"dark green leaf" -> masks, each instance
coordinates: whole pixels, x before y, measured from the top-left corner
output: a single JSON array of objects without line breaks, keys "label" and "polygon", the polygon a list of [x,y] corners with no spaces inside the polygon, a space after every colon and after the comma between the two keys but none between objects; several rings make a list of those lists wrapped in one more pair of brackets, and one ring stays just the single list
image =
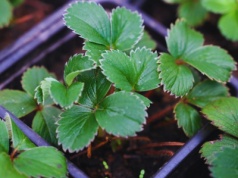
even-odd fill
[{"label": "dark green leaf", "polygon": [[208,80],[202,81],[204,82],[199,83],[191,90],[186,98],[188,99],[188,102],[202,108],[211,102],[216,100],[222,97],[227,96],[228,96],[228,88],[221,84],[214,81]]},{"label": "dark green leaf", "polygon": [[4,152],[8,153],[9,151],[9,135],[6,125],[4,121],[0,119],[0,153],[3,152]]},{"label": "dark green leaf", "polygon": [[142,25],[143,21],[141,17],[138,13],[129,11],[125,8],[117,8],[112,11],[111,19],[112,29],[112,47],[113,49],[126,50],[130,49],[141,39],[143,30],[143,26]]},{"label": "dark green leaf", "polygon": [[64,15],[64,19],[66,23],[67,26],[71,29],[77,34],[89,41],[92,42],[105,45],[106,46],[110,46],[111,40],[111,27],[109,18],[106,12],[102,7],[101,5],[97,5],[96,3],[92,2],[75,2],[77,3],[71,5],[67,10],[66,14]]},{"label": "dark green leaf", "polygon": [[62,146],[64,150],[69,150],[69,152],[72,152],[81,150],[85,147],[88,146],[95,136],[99,127],[94,115],[93,111],[90,109],[79,106],[73,106],[73,107],[63,113],[62,112],[61,118],[58,122],[58,126],[57,130],[59,142]]},{"label": "dark green leaf", "polygon": [[4,106],[7,109],[11,112],[16,116],[18,117],[22,117],[26,115],[35,110],[37,106],[33,98],[26,93],[21,91],[15,90],[9,90],[8,89],[0,91],[0,105]]},{"label": "dark green leaf", "polygon": [[212,121],[212,125],[213,124],[223,131],[232,135],[236,137],[238,137],[238,108],[237,110],[238,103],[238,99],[233,97],[227,97],[215,101],[209,104],[202,109],[202,113],[205,114],[208,119]]},{"label": "dark green leaf", "polygon": [[48,107],[45,107],[40,111],[37,112],[33,120],[32,127],[32,129],[42,137],[48,142],[54,145],[57,145],[56,132],[56,121],[58,121],[59,117],[59,115],[61,112],[62,111],[57,108],[52,106]]},{"label": "dark green leaf", "polygon": [[24,0],[9,0],[12,6],[16,7],[17,6],[18,6],[24,2]]},{"label": "dark green leaf", "polygon": [[66,160],[64,156],[57,149],[53,147],[39,147],[31,149],[30,149],[22,153],[15,158],[13,163],[15,168],[20,172],[24,173],[25,174],[29,177],[66,177],[67,169]]},{"label": "dark green leaf", "polygon": [[117,92],[113,94],[108,96],[100,105],[98,109],[96,111],[96,119],[101,127],[107,131],[107,132],[117,136],[121,136],[125,137],[130,136],[134,136],[137,132],[142,130],[142,126],[145,122],[145,118],[147,115],[146,110],[145,112],[146,107],[142,101],[137,97],[131,93],[122,91],[123,92]]},{"label": "dark green leaf", "polygon": [[187,104],[180,102],[176,105],[175,110],[175,116],[178,121],[178,126],[182,128],[186,135],[190,137],[192,136],[201,128],[202,122],[201,118],[199,114],[196,109],[195,109]]},{"label": "dark green leaf", "polygon": [[95,68],[94,63],[92,60],[88,60],[90,59],[86,56],[81,55],[83,54],[77,54],[70,58],[68,62],[66,63],[64,71],[64,77],[65,81],[68,86],[71,85],[76,76],[77,76],[82,72],[84,72],[92,69]]}]

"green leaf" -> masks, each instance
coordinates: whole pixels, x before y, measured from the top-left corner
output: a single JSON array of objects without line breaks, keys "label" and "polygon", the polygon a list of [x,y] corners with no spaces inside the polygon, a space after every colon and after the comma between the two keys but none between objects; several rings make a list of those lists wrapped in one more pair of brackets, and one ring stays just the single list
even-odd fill
[{"label": "green leaf", "polygon": [[211,102],[216,100],[222,97],[227,96],[228,96],[228,88],[221,84],[214,81],[206,80],[202,82],[197,84],[189,93],[186,98],[187,98],[188,102],[202,108],[204,107]]},{"label": "green leaf", "polygon": [[146,107],[149,107],[152,102],[151,100],[150,100],[146,97],[138,93],[134,92],[133,94],[137,96],[138,98],[139,96],[139,98],[143,103]]},{"label": "green leaf", "polygon": [[86,55],[90,57],[90,59],[92,59],[98,66],[99,64],[99,60],[102,59],[102,58],[101,54],[105,52],[107,50],[108,50],[110,49],[105,46],[100,44],[94,43],[87,41],[86,41],[84,46],[83,49],[86,50]]},{"label": "green leaf", "polygon": [[96,111],[96,119],[100,126],[104,129],[109,133],[117,136],[121,136],[125,137],[130,136],[134,136],[137,132],[142,130],[142,126],[145,122],[145,118],[147,115],[146,110],[145,112],[146,107],[140,99],[131,93],[122,91],[123,92],[117,92],[113,94],[108,96],[99,106],[99,107]]},{"label": "green leaf", "polygon": [[44,67],[32,67],[34,68],[30,68],[25,72],[24,73],[22,77],[22,86],[25,91],[31,96],[33,97],[35,94],[35,90],[36,88],[44,78],[54,76],[48,72]]},{"label": "green leaf", "polygon": [[79,99],[79,103],[84,106],[93,108],[99,104],[104,98],[105,96],[108,92],[110,88],[111,84],[105,77],[102,73],[96,70],[91,70],[93,71],[86,72],[79,76],[78,80],[84,82],[85,82],[85,84],[84,89],[82,93],[82,97]]},{"label": "green leaf", "polygon": [[22,117],[30,113],[35,110],[37,106],[33,98],[26,93],[21,91],[15,90],[9,90],[8,89],[0,91],[0,104],[11,112],[17,117]]},{"label": "green leaf", "polygon": [[12,7],[9,1],[7,0],[1,0],[0,3],[0,13],[1,11],[0,20],[0,28],[8,25],[13,15],[12,12]]},{"label": "green leaf", "polygon": [[168,37],[166,37],[166,41],[168,49],[172,56],[177,59],[183,59],[183,57],[185,54],[189,54],[197,48],[203,45],[204,41],[203,36],[198,32],[189,28],[186,22],[180,20],[175,23],[175,25],[172,25],[171,28],[168,33]]},{"label": "green leaf", "polygon": [[23,0],[9,0],[12,6],[16,7],[23,3],[25,1]]},{"label": "green leaf", "polygon": [[160,72],[159,77],[161,78],[161,82],[164,86],[164,90],[168,90],[169,91],[177,96],[183,96],[188,93],[191,88],[192,88],[194,80],[193,74],[190,69],[186,65],[176,64],[176,58],[168,54],[164,53],[162,53],[159,58],[159,63],[160,63],[158,71],[159,70]]},{"label": "green leaf", "polygon": [[164,2],[173,4],[176,3],[182,3],[183,1],[187,1],[185,0],[163,0]]},{"label": "green leaf", "polygon": [[143,35],[140,41],[135,45],[133,49],[141,48],[145,47],[149,49],[155,49],[157,44],[156,43],[151,37],[148,32],[144,31]]},{"label": "green leaf", "polygon": [[12,142],[13,148],[20,151],[25,150],[27,150],[31,148],[34,148],[35,146],[29,139],[17,126],[12,120],[8,114],[5,117],[6,122],[10,135]]},{"label": "green leaf", "polygon": [[213,79],[219,82],[226,82],[229,80],[231,73],[236,67],[235,68],[235,63],[232,58],[226,51],[219,47],[215,46],[203,46],[194,51],[184,58],[184,61],[190,65],[197,69],[202,73],[209,77],[209,78],[213,80]]},{"label": "green leaf", "polygon": [[4,152],[8,153],[9,151],[9,136],[8,131],[6,125],[4,121],[0,119],[0,153],[3,152]]},{"label": "green leaf", "polygon": [[61,114],[61,118],[58,122],[58,126],[57,130],[59,142],[62,146],[64,150],[69,150],[69,152],[72,152],[81,150],[85,147],[88,146],[95,136],[99,127],[94,114],[92,110],[81,106],[75,106],[77,105],[73,106],[73,107]]},{"label": "green leaf", "polygon": [[0,154],[0,163],[1,167],[0,172],[0,177],[13,178],[27,178],[27,176],[22,174],[16,170],[13,166],[12,162],[9,155],[7,153],[3,152],[1,153]]},{"label": "green leaf", "polygon": [[209,104],[202,109],[202,113],[205,114],[208,119],[212,121],[212,125],[213,124],[223,131],[230,134],[231,135],[238,137],[238,123],[237,125],[238,119],[238,108],[237,110],[238,103],[238,99],[233,97],[228,98],[227,96],[227,98],[223,98],[215,101]]},{"label": "green leaf", "polygon": [[201,24],[205,19],[208,14],[206,10],[202,5],[200,0],[198,1],[188,1],[181,4],[178,9],[178,14],[180,18],[182,18],[186,19],[187,23],[192,26],[196,26]]},{"label": "green leaf", "polygon": [[77,76],[82,72],[84,72],[95,68],[94,63],[92,60],[88,60],[90,59],[86,56],[81,55],[83,54],[77,54],[70,58],[68,62],[66,63],[64,71],[64,77],[65,81],[68,86],[71,85],[76,76]]},{"label": "green leaf", "polygon": [[50,94],[56,104],[58,104],[62,107],[69,108],[73,105],[73,103],[78,101],[78,100],[81,95],[84,85],[84,84],[80,82],[76,82],[71,85],[67,87],[66,87],[61,83],[56,80],[55,81],[51,81],[50,92]]},{"label": "green leaf", "polygon": [[127,91],[145,91],[157,88],[160,82],[158,75],[157,68],[157,54],[153,53],[149,50],[145,48],[139,49],[130,52],[130,57],[124,53],[120,51],[113,51],[103,54],[104,59],[100,61],[102,70],[103,68],[103,73],[107,76],[108,80],[115,84],[116,87]]},{"label": "green leaf", "polygon": [[196,109],[195,109],[187,104],[180,102],[176,105],[176,106],[174,110],[175,112],[175,116],[178,122],[178,126],[182,128],[186,135],[190,137],[197,133],[197,131],[201,128],[202,124],[202,121],[200,116]]},{"label": "green leaf", "polygon": [[237,7],[237,1],[235,0],[202,0],[202,5],[208,10],[215,13],[220,13],[222,14],[227,13],[233,10]]},{"label": "green leaf", "polygon": [[111,27],[109,18],[106,12],[102,7],[101,5],[97,5],[96,3],[92,2],[77,2],[73,4],[67,9],[66,15],[65,13],[64,18],[64,19],[68,28],[72,29],[74,32],[89,41],[92,42],[105,45],[106,46],[110,46],[111,40]]},{"label": "green leaf", "polygon": [[238,29],[238,10],[234,10],[236,11],[232,11],[227,14],[224,15],[219,19],[218,26],[222,34],[228,39],[234,41],[238,41],[238,35],[237,30],[233,30],[236,29]]},{"label": "green leaf", "polygon": [[53,147],[38,147],[26,151],[17,156],[14,160],[14,166],[18,171],[23,173],[27,175],[29,177],[66,177],[67,169],[66,160],[64,156],[57,149]]},{"label": "green leaf", "polygon": [[207,142],[203,145],[200,151],[202,156],[203,157],[205,158],[207,163],[210,164],[212,164],[213,161],[217,155],[217,152],[222,152],[225,147],[236,148],[237,150],[238,144],[238,140],[233,137],[226,135],[221,135],[221,139],[219,140]]},{"label": "green leaf", "polygon": [[62,111],[57,108],[52,106],[48,107],[45,107],[40,111],[37,112],[33,120],[32,127],[32,129],[42,137],[48,142],[54,145],[57,145],[56,132],[56,121],[58,121],[59,117],[59,115],[61,112]]},{"label": "green leaf", "polygon": [[126,50],[130,49],[141,39],[143,30],[143,26],[142,25],[143,21],[140,15],[136,12],[132,12],[128,10],[125,8],[117,8],[112,11],[111,19],[112,29],[112,47],[113,49]]}]

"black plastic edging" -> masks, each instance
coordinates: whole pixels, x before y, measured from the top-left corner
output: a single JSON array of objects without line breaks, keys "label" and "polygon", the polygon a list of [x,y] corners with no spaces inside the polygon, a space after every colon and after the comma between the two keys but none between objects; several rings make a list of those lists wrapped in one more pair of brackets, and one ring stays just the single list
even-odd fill
[{"label": "black plastic edging", "polygon": [[[12,120],[18,127],[32,142],[38,146],[52,146],[47,142],[35,132],[22,121],[19,119],[14,115],[10,112],[5,109],[4,107],[0,106],[0,118],[5,118],[8,113]],[[67,161],[67,167],[70,174],[75,178],[88,178],[88,176],[76,167],[73,163],[68,160]]]}]

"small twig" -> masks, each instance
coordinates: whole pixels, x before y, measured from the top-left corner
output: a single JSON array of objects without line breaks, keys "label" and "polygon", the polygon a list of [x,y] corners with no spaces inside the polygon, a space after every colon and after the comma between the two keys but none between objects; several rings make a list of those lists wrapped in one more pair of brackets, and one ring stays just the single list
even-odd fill
[{"label": "small twig", "polygon": [[155,121],[156,120],[163,118],[164,116],[173,110],[174,106],[173,104],[173,106],[169,106],[164,109],[163,110],[156,113],[151,116],[147,119],[147,122],[148,124]]}]

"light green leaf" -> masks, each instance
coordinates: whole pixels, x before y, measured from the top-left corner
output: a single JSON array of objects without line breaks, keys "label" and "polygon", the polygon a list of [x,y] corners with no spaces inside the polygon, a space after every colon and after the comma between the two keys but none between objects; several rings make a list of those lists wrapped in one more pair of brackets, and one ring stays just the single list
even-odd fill
[{"label": "light green leaf", "polygon": [[15,90],[9,90],[8,89],[0,91],[0,105],[1,105],[11,112],[17,117],[22,117],[30,113],[35,110],[37,106],[33,98],[26,93],[21,91]]},{"label": "light green leaf", "polygon": [[56,132],[56,121],[58,121],[59,117],[59,115],[61,112],[62,111],[57,108],[52,106],[48,107],[45,107],[40,111],[37,112],[33,120],[32,125],[32,129],[42,137],[48,142],[54,145],[57,145]]},{"label": "light green leaf", "polygon": [[238,140],[233,137],[226,135],[221,135],[221,139],[219,140],[207,142],[203,145],[200,151],[202,156],[203,157],[205,158],[207,163],[210,164],[212,164],[213,161],[217,155],[217,152],[222,152],[225,147],[236,148],[237,150],[238,146]]},{"label": "light green leaf", "polygon": [[77,105],[73,106],[73,107],[61,114],[61,118],[58,122],[58,126],[57,130],[59,143],[62,144],[63,149],[65,150],[69,150],[69,152],[72,152],[81,150],[85,147],[88,146],[95,136],[99,127],[94,114],[92,110],[81,106],[75,106]]},{"label": "light green leaf", "polygon": [[79,99],[79,103],[87,107],[93,108],[97,106],[104,98],[108,92],[110,88],[111,84],[105,77],[102,73],[96,70],[91,70],[93,71],[86,72],[79,76],[78,80],[85,83],[84,89],[82,93],[82,97]]},{"label": "light green leaf", "polygon": [[228,96],[228,88],[221,84],[214,81],[206,80],[202,82],[197,84],[189,93],[187,97],[188,102],[202,108],[203,107],[204,107],[211,102],[216,100],[222,97],[227,96]]},{"label": "light green leaf", "polygon": [[0,28],[8,25],[11,19],[13,14],[12,13],[12,7],[9,1],[7,0],[1,0],[0,3],[0,13],[1,11],[0,20]]},{"label": "light green leaf", "polygon": [[202,113],[205,114],[208,119],[212,121],[212,125],[213,124],[223,131],[232,135],[236,137],[238,137],[238,108],[237,110],[238,103],[238,99],[233,97],[228,98],[227,96],[227,98],[223,98],[215,101],[209,104],[202,109]]},{"label": "light green leaf", "polygon": [[184,61],[190,65],[197,69],[202,73],[209,77],[211,79],[213,79],[219,82],[226,82],[229,80],[231,73],[236,67],[235,68],[235,63],[230,55],[224,50],[223,49],[216,46],[203,46],[194,51],[184,58]]},{"label": "light green leaf", "polygon": [[112,29],[112,47],[113,49],[126,50],[130,49],[140,40],[142,36],[143,28],[142,24],[143,22],[142,17],[136,12],[132,12],[128,10],[125,8],[117,8],[113,10],[112,11],[111,19]]},{"label": "light green leaf", "polygon": [[26,151],[22,153],[15,158],[13,162],[14,166],[18,171],[23,173],[27,175],[29,177],[66,177],[67,169],[66,160],[64,156],[57,149],[53,147],[38,147]]},{"label": "light green leaf", "polygon": [[77,54],[70,58],[68,62],[66,63],[64,71],[64,78],[67,85],[70,86],[75,78],[77,76],[82,72],[84,72],[95,68],[94,62],[87,57],[88,56],[84,56],[81,54]]},{"label": "light green leaf", "polygon": [[158,71],[159,69],[160,73],[159,76],[161,78],[161,82],[164,86],[164,89],[169,91],[177,96],[183,96],[188,93],[191,88],[192,88],[194,80],[193,74],[189,68],[185,65],[180,64],[178,60],[178,62],[176,62],[176,59],[170,55],[165,53],[162,53],[159,58],[159,63],[160,63]]},{"label": "light green leaf", "polygon": [[197,133],[197,131],[201,128],[202,124],[202,120],[199,114],[196,109],[195,109],[187,104],[180,102],[176,105],[176,106],[174,110],[175,111],[175,115],[176,119],[178,122],[178,126],[182,128],[186,135],[190,137]]},{"label": "light green leaf", "polygon": [[157,88],[160,82],[158,75],[157,68],[158,64],[157,63],[157,54],[153,53],[149,50],[145,48],[139,49],[130,52],[130,57],[124,53],[120,51],[113,51],[103,54],[103,60],[100,61],[102,70],[103,68],[103,73],[107,76],[108,80],[115,84],[116,87],[127,91],[145,91]]},{"label": "light green leaf", "polygon": [[84,46],[83,49],[86,50],[86,55],[90,57],[90,59],[92,59],[98,66],[99,64],[99,60],[103,58],[102,57],[101,54],[105,52],[105,51],[111,49],[105,46],[100,44],[94,43],[87,41],[86,41]]},{"label": "light green leaf", "polygon": [[182,59],[183,61],[183,57],[185,54],[189,54],[197,48],[203,45],[204,41],[203,36],[198,32],[189,28],[185,21],[180,21],[182,20],[175,22],[175,25],[172,25],[171,28],[168,33],[168,37],[166,37],[166,41],[168,49],[172,56],[177,59]]},{"label": "light green leaf", "polygon": [[228,39],[234,41],[238,41],[238,34],[237,30],[233,30],[235,29],[238,29],[238,10],[234,10],[236,11],[232,11],[227,14],[224,15],[219,19],[218,26],[222,34]]},{"label": "light green leaf", "polygon": [[96,3],[92,2],[77,2],[73,4],[67,9],[65,16],[64,14],[64,19],[66,23],[67,26],[71,29],[77,34],[89,41],[92,42],[105,45],[106,46],[110,46],[111,40],[111,27],[109,18],[106,12],[102,7],[101,5],[97,5]]},{"label": "light green leaf", "polygon": [[117,92],[113,94],[108,96],[100,105],[95,114],[96,114],[96,119],[100,126],[104,129],[109,133],[117,136],[121,136],[125,137],[130,136],[135,136],[136,132],[137,132],[142,130],[142,126],[145,122],[145,118],[147,115],[146,110],[145,112],[146,107],[142,101],[137,97],[131,93],[122,91],[123,92]]},{"label": "light green leaf", "polygon": [[8,114],[5,117],[6,122],[10,135],[12,142],[13,148],[20,151],[23,150],[27,150],[31,148],[34,148],[35,146],[29,139],[17,126],[12,120]]},{"label": "light green leaf", "polygon": [[141,48],[145,47],[149,49],[155,49],[157,44],[156,43],[151,37],[148,32],[144,31],[143,35],[140,41],[135,45],[133,49]]},{"label": "light green leaf", "polygon": [[222,14],[227,13],[233,10],[237,7],[237,1],[235,0],[202,0],[202,5],[208,10],[215,13],[220,13]]},{"label": "light green leaf", "polygon": [[73,103],[78,101],[78,100],[81,95],[84,85],[84,84],[80,82],[76,82],[67,87],[66,87],[61,83],[55,80],[56,81],[51,81],[50,92],[50,94],[56,104],[58,104],[62,107],[69,108],[73,105]]},{"label": "light green leaf", "polygon": [[0,172],[0,177],[11,178],[27,178],[27,176],[22,174],[19,172],[14,168],[10,157],[7,153],[3,152],[1,153],[0,154],[0,163],[1,167]]},{"label": "light green leaf", "polygon": [[8,131],[6,125],[4,121],[0,119],[0,153],[3,152],[4,152],[8,153],[9,151],[9,136]]},{"label": "light green leaf", "polygon": [[44,67],[32,67],[34,68],[30,68],[25,72],[24,73],[22,77],[22,86],[25,91],[31,96],[33,97],[35,94],[35,90],[36,88],[44,78],[48,77],[52,77],[53,75],[48,72]]},{"label": "light green leaf", "polygon": [[208,14],[206,10],[202,5],[200,0],[198,1],[188,1],[181,4],[178,9],[178,14],[180,18],[182,18],[186,19],[187,23],[192,26],[196,26],[201,24],[205,19]]}]

